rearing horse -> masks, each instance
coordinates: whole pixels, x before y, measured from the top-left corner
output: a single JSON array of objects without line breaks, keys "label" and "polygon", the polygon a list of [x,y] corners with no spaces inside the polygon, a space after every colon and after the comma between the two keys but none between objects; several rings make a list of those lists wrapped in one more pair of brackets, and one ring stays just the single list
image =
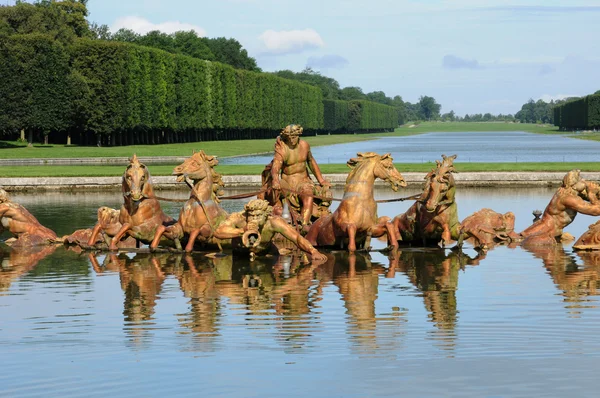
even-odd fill
[{"label": "rearing horse", "polygon": [[426,184],[423,192],[420,197],[406,212],[395,217],[393,223],[397,234],[400,240],[409,243],[428,245],[436,245],[442,239],[442,247],[450,243],[452,239],[457,240],[460,234],[460,226],[455,198],[455,183],[453,175],[455,171],[453,161],[457,155],[447,157],[442,154],[443,162],[436,161],[437,167],[425,176]]},{"label": "rearing horse", "polygon": [[228,213],[219,205],[219,198],[220,190],[224,185],[221,175],[213,169],[219,163],[216,157],[207,155],[202,151],[194,153],[180,165],[174,168],[173,175],[177,175],[177,182],[184,182],[188,178],[193,181],[193,185],[189,200],[184,205],[180,212],[179,218],[173,226],[160,226],[157,230],[151,245],[152,249],[157,247],[162,234],[171,239],[182,238],[188,234],[188,241],[185,248],[185,252],[192,252],[196,240],[205,243],[216,243],[212,236],[215,229],[228,217]]},{"label": "rearing horse", "polygon": [[[109,250],[117,250],[117,244],[125,234],[133,237],[139,242],[150,243],[154,237],[157,229],[164,225],[171,225],[175,220],[163,213],[159,201],[155,198],[153,189],[150,180],[150,175],[146,166],[138,160],[137,156],[134,154],[122,177],[122,190],[124,201],[119,214],[119,221],[122,225],[119,230],[113,238],[109,246]],[[91,247],[96,241],[96,238],[99,231],[95,229],[88,243]]]},{"label": "rearing horse", "polygon": [[352,170],[347,177],[343,200],[333,214],[319,218],[311,227],[306,237],[315,246],[328,246],[341,245],[347,239],[349,252],[356,252],[357,242],[364,243],[363,247],[367,248],[370,243],[371,236],[380,237],[387,233],[388,243],[397,247],[397,239],[392,225],[387,217],[377,218],[377,204],[374,199],[373,190],[375,179],[379,178],[389,183],[394,191],[407,185],[402,175],[397,170],[389,153],[382,156],[372,152],[365,153],[358,153],[358,157],[350,159],[347,164]]}]

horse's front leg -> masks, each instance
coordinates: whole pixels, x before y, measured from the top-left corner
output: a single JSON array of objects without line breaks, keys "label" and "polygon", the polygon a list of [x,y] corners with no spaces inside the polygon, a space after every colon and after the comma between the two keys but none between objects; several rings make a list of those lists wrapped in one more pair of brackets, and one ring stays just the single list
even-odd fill
[{"label": "horse's front leg", "polygon": [[109,247],[109,250],[114,251],[118,250],[118,246],[117,246],[122,237],[124,236],[127,231],[131,229],[131,224],[129,223],[124,223],[121,228],[113,238]]},{"label": "horse's front leg", "polygon": [[96,242],[97,237],[102,228],[102,225],[99,221],[94,227],[92,231],[92,233],[87,243],[89,247],[90,246],[94,246]]},{"label": "horse's front leg", "polygon": [[355,224],[348,224],[347,228],[346,229],[348,236],[349,241],[348,246],[348,251],[353,254],[356,250],[356,234],[357,228]]},{"label": "horse's front leg", "polygon": [[154,237],[150,245],[150,249],[153,250],[157,248],[161,238],[166,229],[166,225],[161,224],[156,230]]},{"label": "horse's front leg", "polygon": [[442,248],[446,247],[445,246],[450,244],[452,240],[450,229],[448,224],[446,223],[445,223],[441,226],[443,227],[442,238]]}]

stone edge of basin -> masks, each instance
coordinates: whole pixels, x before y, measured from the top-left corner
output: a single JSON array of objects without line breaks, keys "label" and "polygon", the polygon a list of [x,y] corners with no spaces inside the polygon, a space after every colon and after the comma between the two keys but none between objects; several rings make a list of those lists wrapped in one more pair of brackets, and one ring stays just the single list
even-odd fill
[{"label": "stone edge of basin", "polygon": [[[519,186],[524,187],[559,186],[565,174],[564,172],[466,172],[454,174],[457,186],[470,187],[504,187]],[[0,187],[8,191],[59,190],[71,191],[76,190],[88,191],[97,190],[103,190],[108,187],[118,187],[121,183],[121,176],[117,177],[38,177],[16,178],[0,178]],[[261,184],[260,176],[252,175],[228,175],[223,177],[226,188],[258,188]],[[174,176],[152,176],[153,186],[158,189],[188,189],[185,184],[176,182]],[[423,184],[426,173],[402,173],[409,187],[418,187]],[[347,174],[327,174],[326,178],[331,182],[333,187],[340,188],[344,186]],[[600,181],[600,172],[581,172],[582,177],[589,180]],[[375,186],[384,186],[388,184],[383,181],[377,180]]]}]

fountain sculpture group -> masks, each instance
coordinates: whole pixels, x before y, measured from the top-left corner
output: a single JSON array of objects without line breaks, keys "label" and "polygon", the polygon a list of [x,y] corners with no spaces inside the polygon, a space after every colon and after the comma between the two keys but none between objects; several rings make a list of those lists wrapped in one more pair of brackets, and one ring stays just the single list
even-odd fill
[{"label": "fountain sculpture group", "polygon": [[[514,231],[515,218],[512,212],[501,214],[485,207],[459,222],[455,199],[456,187],[453,175],[456,171],[453,162],[456,156],[444,156],[426,176],[424,189],[407,211],[394,217],[378,217],[373,191],[375,179],[383,179],[395,191],[406,186],[405,180],[395,167],[390,154],[361,153],[347,162],[350,169],[342,199],[333,199],[329,183],[323,176],[307,142],[300,139],[302,126],[288,125],[276,140],[274,158],[262,174],[263,185],[260,191],[250,194],[257,197],[246,204],[243,211],[229,215],[222,207],[224,181],[215,169],[218,159],[199,150],[173,170],[178,182],[184,182],[190,187],[190,197],[184,204],[177,220],[163,213],[159,200],[154,193],[148,168],[134,154],[122,177],[123,204],[120,211],[106,207],[98,209],[98,221],[93,228],[80,230],[61,238],[44,226],[22,206],[11,201],[7,193],[0,188],[0,232],[7,230],[14,236],[4,242],[8,245],[21,248],[60,243],[91,249],[125,250],[147,244],[150,250],[192,251],[197,250],[241,250],[254,256],[299,249],[315,264],[328,259],[315,248],[341,248],[349,251],[370,250],[371,237],[386,237],[389,250],[408,245],[420,247],[440,246],[445,247],[456,241],[456,248],[461,248],[465,239],[470,239],[475,249],[483,252],[497,244],[505,242],[519,243],[525,247],[554,246],[568,236],[563,231],[579,213],[600,217],[600,185],[581,178],[579,170],[569,171],[539,220],[519,234]],[[587,250],[600,249],[600,222],[591,225],[575,244],[573,248]],[[333,200],[341,200],[333,214],[328,208]],[[290,211],[291,222],[282,217],[286,204]],[[311,179],[308,168],[317,179],[318,185]]]}]

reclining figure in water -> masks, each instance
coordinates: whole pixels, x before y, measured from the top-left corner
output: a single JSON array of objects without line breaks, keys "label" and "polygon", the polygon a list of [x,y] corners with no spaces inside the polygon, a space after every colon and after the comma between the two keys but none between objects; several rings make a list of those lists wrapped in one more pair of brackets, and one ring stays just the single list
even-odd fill
[{"label": "reclining figure in water", "polygon": [[5,190],[0,189],[0,234],[6,229],[14,236],[5,241],[6,244],[15,247],[24,247],[50,244],[57,242],[57,236],[53,231],[41,225],[37,219],[26,209],[21,205],[11,201],[8,194]]}]

